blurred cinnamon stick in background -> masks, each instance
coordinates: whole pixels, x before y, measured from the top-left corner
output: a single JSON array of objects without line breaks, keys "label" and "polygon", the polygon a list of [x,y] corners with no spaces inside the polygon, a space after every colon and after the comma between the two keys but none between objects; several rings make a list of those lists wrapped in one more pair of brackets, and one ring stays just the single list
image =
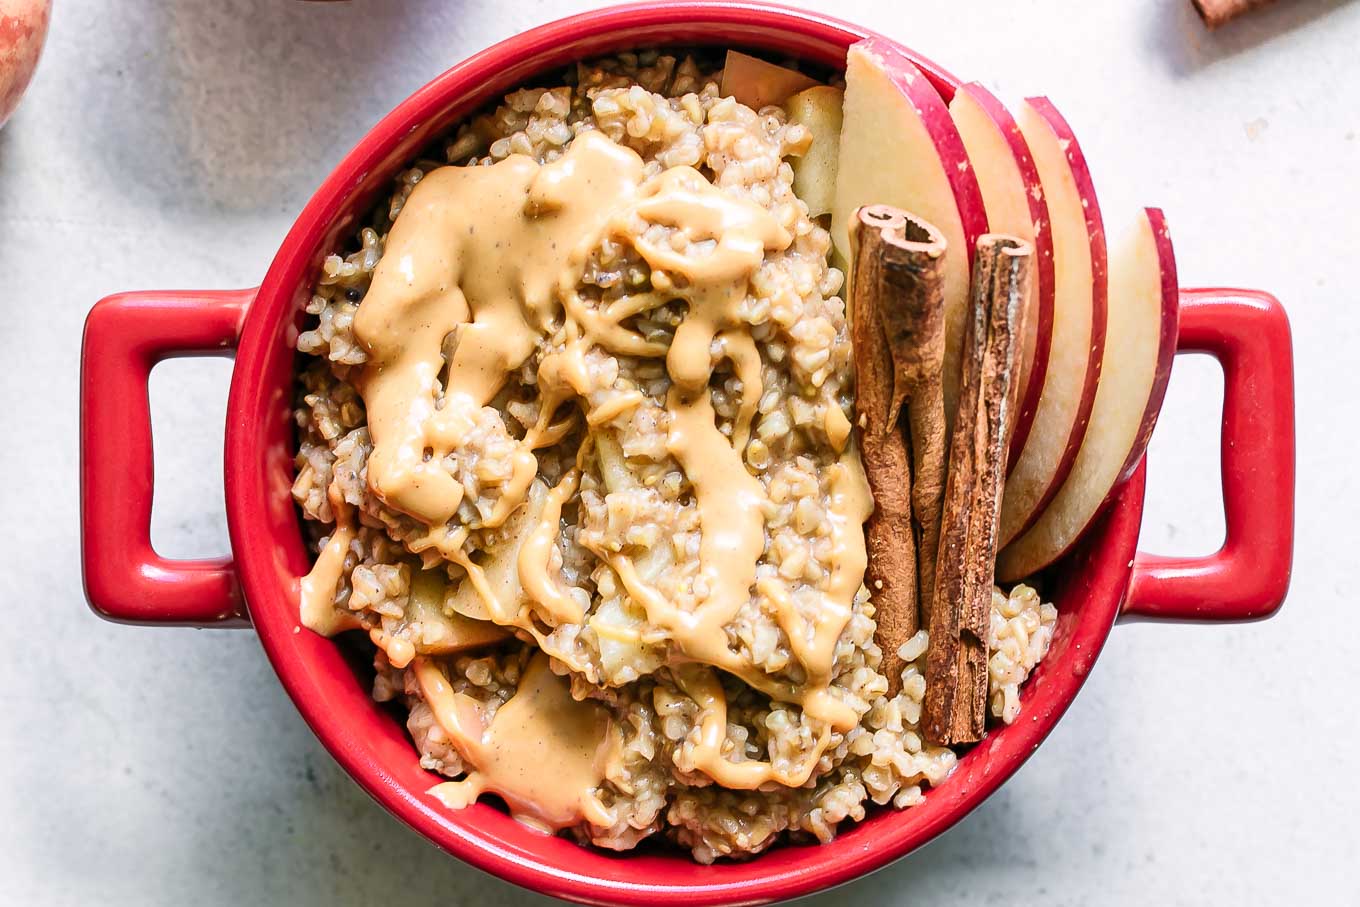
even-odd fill
[{"label": "blurred cinnamon stick in background", "polygon": [[1273,0],[1191,0],[1194,6],[1208,28],[1215,29],[1249,10],[1272,3]]}]

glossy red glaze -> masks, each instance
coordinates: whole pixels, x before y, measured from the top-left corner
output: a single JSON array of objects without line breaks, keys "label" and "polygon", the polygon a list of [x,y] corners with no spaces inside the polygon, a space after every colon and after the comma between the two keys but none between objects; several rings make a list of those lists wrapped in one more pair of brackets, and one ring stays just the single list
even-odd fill
[{"label": "glossy red glaze", "polygon": [[1181,558],[1139,554],[1123,614],[1132,617],[1203,621],[1243,621],[1265,618],[1277,611],[1287,592],[1292,569],[1295,478],[1295,443],[1292,344],[1285,310],[1274,297],[1258,291],[1231,289],[1181,290],[1178,353],[1207,353],[1218,360],[1225,374],[1221,448],[1221,469],[1226,528],[1225,542],[1217,552],[1206,557]]},{"label": "glossy red glaze", "polygon": [[247,623],[231,558],[189,561],[164,559],[153,551],[150,540],[153,475],[151,428],[146,382],[153,366],[163,359],[180,356],[233,355],[242,321],[255,294],[255,290],[126,293],[103,299],[87,317],[82,351],[81,460],[82,568],[87,597],[100,615],[119,622],[197,625]]},{"label": "glossy red glaze", "polygon": [[[1060,613],[1052,649],[1023,690],[1025,719],[990,736],[963,757],[955,775],[912,810],[876,812],[826,846],[781,846],[749,862],[704,867],[668,850],[613,856],[535,832],[483,803],[458,812],[445,809],[424,792],[440,779],[420,768],[403,725],[373,704],[366,685],[332,642],[298,628],[297,579],[311,563],[288,489],[292,480],[292,350],[305,301],[325,250],[352,227],[405,160],[462,116],[518,82],[583,56],[645,45],[701,42],[770,49],[835,66],[862,31],[824,17],[755,3],[661,3],[609,8],[525,32],[458,65],[413,95],[367,135],[314,195],[290,232],[258,291],[232,294],[127,294],[100,301],[87,320],[82,383],[82,507],[87,593],[98,612],[125,622],[218,624],[236,613],[234,568],[261,643],[302,716],[343,767],[380,803],[439,846],[480,868],[539,892],[588,903],[755,904],[802,895],[862,876],[919,847],[958,821],[1006,780],[1044,739],[1075,696],[1117,617],[1131,581],[1144,491],[1144,472],[1137,471],[1081,546],[1054,571],[1052,588]],[[237,345],[226,427],[226,502],[234,562],[175,562],[157,558],[145,539],[152,489],[145,379],[152,362],[167,355],[224,354]],[[1277,306],[1258,319],[1249,305],[1222,305],[1223,318],[1253,317],[1253,329],[1271,328],[1275,342],[1240,346],[1231,362],[1229,421],[1253,426],[1291,424],[1287,331]],[[1231,502],[1259,493],[1277,513],[1292,513],[1292,482],[1277,474],[1278,458],[1251,458],[1249,471],[1224,471]],[[1203,590],[1276,607],[1288,576],[1287,532],[1283,554],[1231,577],[1255,587]],[[1173,604],[1196,580],[1159,569],[1140,574],[1142,612],[1185,616]],[[932,64],[911,55],[946,97],[954,81]],[[1229,527],[1270,516],[1230,507]],[[1192,317],[1181,339],[1224,352],[1195,330]],[[1292,433],[1276,432],[1271,448],[1292,447]],[[1199,617],[1237,616],[1242,610],[1200,611]],[[1285,359],[1261,359],[1262,352],[1276,354],[1282,337]],[[1221,326],[1223,334],[1244,337],[1247,331]],[[1240,435],[1259,442],[1256,428]],[[1239,437],[1229,423],[1224,440]]]}]

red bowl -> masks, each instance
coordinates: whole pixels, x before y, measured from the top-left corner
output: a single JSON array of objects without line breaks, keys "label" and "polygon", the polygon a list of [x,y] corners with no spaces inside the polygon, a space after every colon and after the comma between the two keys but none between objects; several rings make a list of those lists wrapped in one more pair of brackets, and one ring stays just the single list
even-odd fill
[{"label": "red bowl", "polygon": [[[1220,621],[1268,617],[1285,597],[1291,563],[1294,450],[1291,346],[1287,321],[1277,301],[1261,292],[1234,290],[1182,291],[1179,350],[1214,354],[1224,366],[1226,394],[1221,444],[1227,539],[1221,551],[1206,558],[1166,559],[1136,554],[1145,482],[1143,467],[1119,492],[1083,545],[1053,570],[1048,580],[1060,613],[1051,651],[1023,689],[1023,716],[964,755],[953,777],[911,810],[878,810],[825,846],[781,846],[751,861],[700,866],[676,851],[615,856],[533,831],[487,805],[449,811],[425,793],[439,778],[421,769],[402,724],[372,702],[368,689],[333,642],[298,628],[298,579],[311,563],[290,493],[294,439],[290,414],[295,342],[310,287],[326,251],[349,233],[406,160],[465,115],[519,83],[584,56],[640,47],[684,43],[758,48],[837,67],[864,30],[814,14],[753,2],[660,2],[601,9],[528,31],[457,64],[402,103],[359,142],[306,205],[257,290],[129,293],[104,299],[92,309],[85,327],[81,405],[83,564],[87,598],[108,619],[130,623],[253,626],[282,682],[310,727],[345,769],[386,808],[437,845],[480,868],[542,893],[589,903],[752,904],[807,894],[866,874],[924,844],[959,820],[1009,778],[1049,733],[1080,687],[1120,615]],[[146,378],[157,360],[182,355],[235,355],[225,434],[225,483],[232,558],[175,562],[156,555],[149,542],[152,469]],[[936,65],[908,51],[946,98],[957,82]]]}]

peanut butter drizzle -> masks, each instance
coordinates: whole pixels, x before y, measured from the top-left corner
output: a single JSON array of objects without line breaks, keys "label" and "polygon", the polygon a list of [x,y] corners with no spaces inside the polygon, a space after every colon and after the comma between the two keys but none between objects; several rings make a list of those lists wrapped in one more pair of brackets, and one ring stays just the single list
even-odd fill
[{"label": "peanut butter drizzle", "polygon": [[628,391],[616,395],[604,404],[591,408],[587,421],[592,427],[596,427],[607,424],[622,415],[634,409],[644,401],[644,395],[638,391]]},{"label": "peanut butter drizzle", "polygon": [[[742,395],[732,434],[732,446],[738,451],[744,451],[750,438],[750,430],[762,393],[761,361],[754,340],[750,334],[728,329],[720,337],[724,356],[733,363],[737,378],[742,382]],[[829,408],[839,411],[838,405]]]},{"label": "peanut butter drizzle", "polygon": [[334,601],[338,585],[344,574],[344,559],[354,536],[353,516],[350,507],[342,498],[333,482],[326,491],[336,518],[336,526],[308,574],[301,578],[299,586],[300,598],[299,616],[301,624],[316,633],[329,636],[361,626],[357,615],[337,607]]},{"label": "peanut butter drizzle", "polygon": [[585,617],[582,607],[559,587],[552,577],[549,568],[551,553],[557,542],[563,505],[573,497],[579,485],[580,469],[574,468],[569,470],[547,496],[541,517],[534,525],[520,550],[517,562],[518,576],[527,596],[551,615],[554,623],[580,623]]},{"label": "peanut butter drizzle", "polygon": [[837,405],[827,406],[824,429],[834,450],[839,454],[844,452],[853,427],[844,411]]},{"label": "peanut butter drizzle", "polygon": [[[597,132],[585,132],[555,161],[544,166],[517,155],[489,167],[440,167],[417,183],[387,239],[386,250],[353,326],[369,358],[359,381],[374,447],[368,462],[369,487],[381,500],[431,528],[411,550],[435,549],[465,570],[483,616],[543,639],[542,626],[581,622],[585,616],[549,570],[564,505],[577,492],[581,463],[528,512],[514,564],[516,582],[491,577],[463,551],[469,528],[453,524],[465,491],[443,465],[514,371],[539,349],[540,415],[517,449],[491,516],[471,528],[504,524],[523,506],[538,475],[534,451],[569,434],[578,411],[553,421],[561,405],[573,401],[595,432],[646,401],[635,389],[593,387],[585,355],[595,345],[615,355],[664,358],[673,385],[667,395],[667,447],[692,485],[701,531],[695,608],[681,608],[643,581],[627,554],[596,551],[614,569],[628,593],[676,647],[682,688],[701,707],[702,729],[695,766],[728,787],[806,783],[834,731],[846,732],[859,720],[855,710],[830,689],[837,641],[848,623],[865,568],[863,525],[872,504],[845,416],[828,418],[827,431],[841,457],[831,469],[830,567],[813,620],[805,620],[787,594],[766,595],[807,677],[802,684],[770,676],[729,645],[726,628],[751,601],[765,541],[766,491],[742,460],[763,388],[760,356],[741,311],[753,276],[768,252],[786,249],[794,239],[765,208],[720,191],[692,168],[672,168],[645,179],[641,158]],[[513,698],[483,733],[437,667],[417,655],[412,663],[427,701],[474,771],[468,780],[435,789],[450,806],[467,804],[483,789],[499,792],[516,812],[555,829],[592,816],[599,802],[579,793],[599,783],[598,746],[605,736],[598,706],[576,703],[538,655]],[[820,726],[817,748],[803,767],[777,768],[765,762],[732,762],[725,757],[727,704],[714,667],[724,669],[777,699],[798,704]],[[590,255],[605,239],[632,246],[651,268],[652,287],[602,307],[589,305],[578,289]],[[675,299],[689,307],[668,346],[634,332],[624,320]],[[728,360],[740,387],[730,438],[719,428],[709,389],[716,364]],[[662,240],[637,225],[668,227]],[[565,774],[558,749],[572,754]]]},{"label": "peanut butter drizzle", "polygon": [[370,639],[373,643],[384,651],[392,667],[399,669],[405,668],[414,658],[416,654],[416,647],[410,640],[395,636],[385,631],[380,627],[375,627],[369,630]]},{"label": "peanut butter drizzle", "polygon": [[[366,405],[374,448],[367,465],[370,489],[387,504],[433,527],[448,523],[462,501],[464,490],[439,462],[458,447],[478,411],[492,400],[511,372],[529,359],[558,309],[554,290],[578,245],[597,237],[606,219],[633,196],[642,177],[642,159],[597,133],[586,133],[573,143],[572,152],[545,166],[517,154],[493,167],[443,167],[429,173],[414,189],[390,232],[368,296],[355,314],[354,333],[370,356],[358,384]],[[515,478],[498,504],[491,526],[520,504],[538,466],[529,449],[522,449],[515,462]],[[457,340],[447,364],[443,355],[445,340],[451,333]]]},{"label": "peanut butter drizzle", "polygon": [[754,760],[736,762],[726,758],[723,753],[727,738],[727,704],[725,694],[717,676],[711,668],[697,665],[684,665],[675,670],[677,685],[700,706],[699,725],[699,745],[693,748],[694,766],[722,786],[734,789],[753,790],[771,781],[790,787],[799,787],[807,782],[830,741],[831,725],[822,724],[816,744],[804,757],[804,765],[779,769],[769,762]]},{"label": "peanut butter drizzle", "polygon": [[420,657],[412,664],[425,701],[458,753],[474,767],[463,780],[440,783],[429,791],[454,810],[472,804],[484,791],[501,795],[517,820],[551,832],[579,823],[583,818],[598,825],[610,825],[610,816],[595,794],[615,753],[615,731],[607,710],[597,702],[573,700],[567,681],[551,672],[548,656],[538,652],[526,666],[515,695],[486,723],[481,705],[467,695],[455,692],[437,664]]}]

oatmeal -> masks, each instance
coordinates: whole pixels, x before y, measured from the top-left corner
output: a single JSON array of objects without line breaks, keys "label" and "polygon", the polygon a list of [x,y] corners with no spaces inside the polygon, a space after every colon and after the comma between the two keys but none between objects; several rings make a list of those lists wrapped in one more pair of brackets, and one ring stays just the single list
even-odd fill
[{"label": "oatmeal", "polygon": [[[785,832],[829,841],[841,821],[862,818],[867,803],[909,806],[952,770],[956,754],[920,738],[924,631],[902,647],[902,691],[889,698],[865,575],[864,525],[874,506],[851,429],[854,403],[841,271],[829,266],[830,236],[795,194],[789,160],[808,152],[812,136],[775,107],[754,110],[719,94],[719,76],[691,59],[644,53],[577,67],[563,87],[520,90],[446,142],[447,166],[423,161],[400,176],[394,196],[348,254],[328,257],[300,339],[299,448],[294,496],[317,531],[320,555],[302,587],[303,623],[321,633],[364,630],[377,647],[376,698],[404,700],[423,766],[452,778],[432,792],[453,809],[493,791],[520,820],[617,850],[663,834],[705,861],[760,852]],[[993,596],[992,712],[1006,722],[1016,717],[1016,690],[1046,649],[1055,615],[1026,587]]]}]

